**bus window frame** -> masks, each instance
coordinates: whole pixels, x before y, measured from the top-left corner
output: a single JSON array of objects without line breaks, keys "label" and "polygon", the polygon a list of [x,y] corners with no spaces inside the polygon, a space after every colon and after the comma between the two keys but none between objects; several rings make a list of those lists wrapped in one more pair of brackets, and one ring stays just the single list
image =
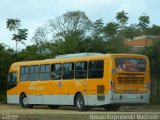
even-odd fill
[{"label": "bus window frame", "polygon": [[[104,67],[105,63],[105,60],[103,59],[96,59],[98,60],[95,59],[93,60],[89,60],[88,63],[88,79],[103,79],[104,77],[104,69],[105,65]],[[92,61],[102,61],[103,63],[103,69],[91,69],[94,70],[100,70],[98,71],[102,70],[102,77],[91,77],[89,76],[90,68],[90,62],[94,62]]]},{"label": "bus window frame", "polygon": [[[74,62],[64,62],[62,65],[62,80],[71,80],[75,79],[75,66],[75,62],[73,61]],[[65,79],[67,78],[64,79],[64,64],[68,64],[71,63],[73,65],[74,65],[73,67],[72,65],[73,71],[72,69],[73,75],[73,76],[74,77],[70,78]]]},{"label": "bus window frame", "polygon": [[[40,77],[39,75],[40,67],[39,65],[31,65],[29,67],[29,81],[38,81]],[[30,79],[30,75],[32,74],[36,74],[37,73],[38,78],[36,80],[32,80]],[[38,72],[35,72],[35,69],[36,68],[34,68],[34,72],[32,73],[31,74],[31,70],[30,67],[34,67],[36,66],[38,67]]]},{"label": "bus window frame", "polygon": [[[76,80],[87,79],[88,79],[88,61],[75,61],[74,66],[74,77]],[[85,70],[86,74],[86,77],[84,78],[80,77],[82,78],[76,78],[76,70],[77,72],[76,67],[76,63],[86,63],[86,72]],[[80,70],[79,69],[79,71],[80,71]],[[81,71],[82,71],[82,70],[81,69]]]},{"label": "bus window frame", "polygon": [[[27,66],[20,66],[20,73],[19,76],[20,74],[19,79],[20,82],[24,82],[29,81],[29,73],[30,75],[29,70],[29,66],[25,65]],[[21,70],[22,67],[28,67],[28,73],[22,73]],[[22,75],[27,74],[28,74],[27,79],[25,80],[21,80],[21,75],[24,74]]]},{"label": "bus window frame", "polygon": [[[51,64],[47,63],[49,64],[40,64],[39,67],[39,80],[42,81],[47,81],[51,79],[51,75],[50,77],[51,73]],[[48,79],[41,79],[41,74],[45,74],[44,73],[50,74],[48,75]],[[45,72],[41,72],[41,66],[42,66],[45,65]],[[46,70],[46,65],[49,65],[49,71],[47,73]]]},{"label": "bus window frame", "polygon": [[[50,66],[50,70],[51,74],[50,75],[50,79],[54,81],[55,80],[62,80],[62,78],[63,70],[62,72],[63,67],[63,63],[56,63],[52,63]],[[52,72],[56,72],[54,71],[52,71],[52,67],[54,64],[54,68],[56,64],[57,65],[58,64],[60,65],[60,74],[61,72],[60,77],[59,79],[52,79]]]},{"label": "bus window frame", "polygon": [[[115,57],[113,60],[113,61],[115,65],[116,71],[119,72],[126,72],[139,73],[140,72],[141,73],[146,72],[147,68],[147,62],[146,58],[136,57]],[[145,63],[145,67],[144,71],[132,71],[124,70],[122,66],[121,67],[120,71],[117,66],[118,66],[118,61],[117,63],[118,59],[127,59],[125,60],[130,59],[136,59],[134,60],[139,59],[143,59]]]}]

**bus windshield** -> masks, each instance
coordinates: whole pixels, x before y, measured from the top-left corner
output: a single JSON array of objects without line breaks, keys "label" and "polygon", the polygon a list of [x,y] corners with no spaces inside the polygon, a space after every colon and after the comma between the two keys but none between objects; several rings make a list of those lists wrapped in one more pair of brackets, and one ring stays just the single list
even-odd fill
[{"label": "bus windshield", "polygon": [[146,60],[142,58],[117,58],[115,59],[116,65],[116,70],[119,71],[134,72],[144,72],[146,68]]}]

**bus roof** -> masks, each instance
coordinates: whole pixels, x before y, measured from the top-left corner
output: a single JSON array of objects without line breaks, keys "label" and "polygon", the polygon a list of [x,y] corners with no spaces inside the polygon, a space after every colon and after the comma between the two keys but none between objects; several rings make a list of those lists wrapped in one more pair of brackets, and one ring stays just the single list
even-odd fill
[{"label": "bus roof", "polygon": [[111,57],[112,55],[112,57],[125,56],[134,56],[141,57],[145,57],[145,55],[135,54],[106,54],[96,53],[90,54],[86,53],[89,55],[81,54],[79,54],[80,56],[72,54],[65,56],[67,55],[61,56],[59,56],[55,58],[50,59],[38,60],[28,61],[16,62],[12,64],[12,68],[14,66],[18,66],[33,65],[40,64],[44,63],[42,64],[47,64],[49,62],[54,62],[58,63],[62,62],[63,64],[64,60],[66,62],[73,61],[71,60],[77,61],[81,59],[86,59],[84,60],[91,59],[103,59],[107,57]]},{"label": "bus roof", "polygon": [[92,56],[103,55],[102,53],[78,53],[74,54],[71,54],[59,55],[54,58],[56,59],[60,59],[61,57],[61,59],[65,58],[69,58],[80,57]]}]

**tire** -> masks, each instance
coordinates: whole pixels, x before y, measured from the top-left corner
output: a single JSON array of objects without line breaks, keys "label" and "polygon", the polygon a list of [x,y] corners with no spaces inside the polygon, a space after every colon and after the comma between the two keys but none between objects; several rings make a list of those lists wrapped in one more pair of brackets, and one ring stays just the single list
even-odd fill
[{"label": "tire", "polygon": [[104,109],[107,111],[118,111],[120,109],[120,105],[107,105],[103,107],[105,108]]},{"label": "tire", "polygon": [[34,105],[30,104],[28,104],[28,99],[26,95],[24,94],[23,93],[20,97],[20,104],[22,108],[33,108]]},{"label": "tire", "polygon": [[57,105],[49,105],[47,106],[51,109],[58,109],[60,107]]},{"label": "tire", "polygon": [[76,109],[80,111],[86,111],[87,110],[87,106],[85,106],[85,104],[84,99],[82,94],[78,94],[76,97],[75,102]]}]

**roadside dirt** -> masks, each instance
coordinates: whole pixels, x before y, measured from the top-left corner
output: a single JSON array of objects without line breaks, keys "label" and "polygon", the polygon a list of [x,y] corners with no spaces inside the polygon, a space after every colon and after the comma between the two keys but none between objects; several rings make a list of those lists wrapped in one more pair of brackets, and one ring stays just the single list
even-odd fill
[{"label": "roadside dirt", "polygon": [[[88,111],[82,112],[77,111],[74,107],[67,106],[63,106],[58,109],[49,109],[48,106],[35,106],[34,108],[30,109],[24,109],[22,108],[18,105],[7,105],[1,104],[0,107],[0,120],[6,120],[5,118],[7,117],[11,117],[9,120],[14,118],[14,120],[75,120],[90,120],[94,114],[101,115],[116,115],[123,114],[121,115],[132,114],[159,114],[159,118],[160,116],[160,106],[138,106],[140,105],[132,106],[121,106],[120,110],[116,111],[106,111],[102,108],[93,108]],[[159,120],[160,118],[158,119],[155,120]],[[16,118],[17,116],[17,119]]]}]

